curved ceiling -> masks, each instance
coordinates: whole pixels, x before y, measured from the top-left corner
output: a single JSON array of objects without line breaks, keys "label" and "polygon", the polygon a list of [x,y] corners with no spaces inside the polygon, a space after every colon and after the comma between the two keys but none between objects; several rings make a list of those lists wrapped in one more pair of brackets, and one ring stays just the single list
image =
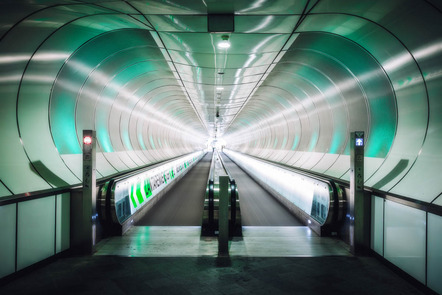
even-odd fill
[{"label": "curved ceiling", "polygon": [[[98,141],[98,174],[102,177],[184,154],[203,147],[209,138],[224,138],[229,148],[260,157],[348,180],[349,132],[363,129],[367,135],[365,182],[368,186],[433,203],[442,191],[438,175],[441,164],[442,125],[440,95],[442,91],[442,32],[441,4],[431,0],[386,1],[278,0],[196,1],[66,1],[48,0],[38,4],[33,1],[5,1],[1,3],[0,50],[0,121],[3,139],[0,143],[0,196],[77,183],[81,176],[80,156],[82,129],[96,129]],[[234,32],[208,32],[208,15],[221,13],[234,15]],[[223,35],[229,36],[230,48],[217,47]],[[423,191],[416,182],[427,188]]]}]

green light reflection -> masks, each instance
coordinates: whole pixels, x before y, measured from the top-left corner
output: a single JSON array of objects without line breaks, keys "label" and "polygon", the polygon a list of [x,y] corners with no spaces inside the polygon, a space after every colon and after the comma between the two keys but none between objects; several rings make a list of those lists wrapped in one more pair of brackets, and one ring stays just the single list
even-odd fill
[{"label": "green light reflection", "polygon": [[154,141],[152,135],[150,135],[149,138],[149,140],[153,149],[157,149],[155,147]]},{"label": "green light reflection", "polygon": [[292,147],[291,148],[292,151],[295,150],[298,145],[300,139],[298,135],[296,135],[294,140],[293,143]]},{"label": "green light reflection", "polygon": [[77,138],[75,122],[75,97],[65,94],[60,95],[60,96],[52,98],[51,103],[50,115],[52,134],[57,149],[60,154],[81,154],[82,150]]},{"label": "green light reflection", "polygon": [[392,99],[384,98],[379,98],[377,99],[369,99],[370,108],[375,111],[371,111],[371,128],[365,152],[365,157],[372,157],[385,158],[389,151],[393,142],[396,128],[396,115],[395,106]]},{"label": "green light reflection", "polygon": [[133,150],[133,148],[130,141],[129,134],[127,130],[124,130],[122,133],[123,142],[124,142],[126,149],[127,150]]},{"label": "green light reflection", "polygon": [[[107,127],[107,126],[103,123],[107,121],[103,118],[101,119],[97,118],[96,123],[97,129],[97,138],[102,149],[105,153],[109,153],[114,151],[111,142]],[[101,112],[97,112],[96,115],[97,117],[100,116],[105,116],[105,114]]]}]

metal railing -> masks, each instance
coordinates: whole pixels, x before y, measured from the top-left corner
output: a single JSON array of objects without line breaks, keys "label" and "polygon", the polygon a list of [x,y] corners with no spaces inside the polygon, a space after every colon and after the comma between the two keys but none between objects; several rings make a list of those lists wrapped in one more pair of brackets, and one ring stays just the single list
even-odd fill
[{"label": "metal railing", "polygon": [[218,231],[218,203],[219,198],[218,197],[220,193],[219,180],[218,178],[223,175],[229,176],[229,208],[230,212],[229,219],[229,236],[240,236],[242,232],[238,191],[237,185],[230,172],[227,168],[220,154],[217,150],[213,151],[210,171],[207,183],[205,205],[202,226],[202,235],[209,236],[217,235]]}]

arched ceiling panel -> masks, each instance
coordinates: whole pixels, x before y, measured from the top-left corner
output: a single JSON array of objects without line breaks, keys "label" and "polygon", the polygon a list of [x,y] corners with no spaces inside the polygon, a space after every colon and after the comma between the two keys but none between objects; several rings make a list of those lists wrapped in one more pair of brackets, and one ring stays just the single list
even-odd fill
[{"label": "arched ceiling panel", "polygon": [[[128,102],[126,95],[137,91],[129,81],[144,73],[161,70],[162,74],[147,79],[137,87],[162,78],[163,90],[174,87],[181,100],[180,111],[185,111],[181,120],[174,115],[177,108],[163,109],[157,121],[170,119],[169,125],[163,123],[156,127],[162,129],[178,128],[182,132],[156,132],[157,136],[170,135],[183,142],[178,150],[159,151],[155,157],[156,161],[191,151],[202,146],[206,132],[176,80],[157,45],[144,24],[135,18],[93,5],[56,5],[52,7],[32,6],[37,12],[28,15],[10,27],[2,39],[0,46],[0,61],[7,66],[2,68],[2,104],[11,116],[3,118],[12,128],[8,137],[13,143],[1,148],[6,156],[10,155],[14,162],[9,164],[7,158],[2,158],[2,167],[9,166],[22,171],[23,177],[18,183],[13,176],[2,173],[0,177],[11,193],[36,190],[56,186],[62,186],[79,182],[81,173],[80,150],[81,129],[96,129],[96,109],[100,109],[101,94],[106,94],[106,89],[112,89],[117,96],[124,97],[121,103]],[[117,151],[115,155],[98,154],[98,174],[102,176],[149,163],[153,158],[142,157],[143,151],[134,151],[129,139],[128,117],[124,116],[119,128],[112,131],[121,134],[119,140],[125,143],[122,153]],[[108,128],[110,112],[102,113],[101,128]],[[109,140],[102,140],[107,149],[113,150]],[[160,144],[171,140],[165,139],[156,139]],[[142,99],[148,90],[143,93],[138,93]],[[15,105],[17,112],[11,112]],[[104,136],[99,136],[99,144]],[[144,141],[152,139],[149,135]],[[190,136],[183,138],[182,133]],[[140,65],[144,62],[144,70]]]},{"label": "arched ceiling panel", "polygon": [[[48,0],[37,5],[33,1],[3,2],[0,32],[0,89],[1,95],[0,120],[2,132],[8,143],[0,142],[0,172],[16,166],[29,184],[26,191],[78,182],[79,139],[83,128],[97,128],[99,143],[99,173],[107,175],[146,163],[172,157],[195,149],[210,136],[227,138],[230,146],[243,152],[348,180],[348,137],[351,130],[364,130],[367,135],[366,185],[431,202],[442,190],[442,186],[436,175],[442,161],[439,150],[442,139],[440,94],[442,82],[441,66],[442,22],[440,6],[434,1],[399,0],[383,1],[281,0],[173,1],[68,1]],[[230,49],[219,49],[217,44],[225,33],[208,33],[208,14],[225,13],[234,15],[234,31],[229,33]],[[1,187],[12,192],[23,191],[19,182],[5,173],[0,173]],[[415,181],[425,182],[428,189],[421,193]],[[33,144],[37,138],[43,142],[39,147]]]},{"label": "arched ceiling panel", "polygon": [[[281,121],[287,121],[287,113],[299,112],[301,105],[306,115],[300,117],[303,134],[292,139],[297,151],[292,157],[283,157],[288,164],[323,173],[329,169],[333,176],[342,176],[349,167],[341,162],[348,162],[348,138],[350,130],[365,130],[368,138],[373,137],[377,140],[368,141],[367,156],[372,157],[385,158],[392,144],[396,129],[396,111],[395,98],[387,76],[374,58],[359,46],[344,38],[334,35],[314,32],[301,34],[256,93],[254,97],[263,97],[270,100],[280,88],[290,94],[296,102],[278,114]],[[367,174],[372,175],[383,161],[375,160],[367,165]],[[247,116],[246,109],[255,103],[256,99],[251,99],[238,117]],[[336,153],[346,155],[342,160],[332,154]],[[235,137],[234,132],[237,128],[232,123],[231,136]],[[335,163],[343,169],[337,169],[333,167]]]}]

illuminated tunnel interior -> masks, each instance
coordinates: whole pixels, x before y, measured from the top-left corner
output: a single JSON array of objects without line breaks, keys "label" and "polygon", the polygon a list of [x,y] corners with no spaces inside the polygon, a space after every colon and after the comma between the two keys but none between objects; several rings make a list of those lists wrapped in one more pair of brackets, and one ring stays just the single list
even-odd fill
[{"label": "illuminated tunnel interior", "polygon": [[[87,129],[97,130],[97,179],[205,149],[209,140],[224,140],[227,149],[338,179],[349,181],[350,131],[364,131],[366,136],[365,159],[365,187],[442,207],[442,185],[440,170],[442,166],[442,4],[435,0],[388,0],[358,1],[308,0],[162,1],[60,0],[30,1],[3,1],[0,5],[0,130],[0,199],[21,194],[82,183],[82,130]],[[233,18],[234,29],[223,33],[226,15]],[[222,48],[217,44],[224,39],[231,46]],[[217,29],[207,30],[210,21]]]},{"label": "illuminated tunnel interior", "polygon": [[[430,1],[346,2],[337,5],[329,1],[292,1],[288,6],[275,3],[238,1],[221,4],[201,1],[185,4],[157,1],[145,5],[140,1],[101,1],[91,4],[80,1],[48,1],[40,5],[30,2],[10,5],[4,2],[0,48],[1,120],[0,197],[79,183],[81,179],[81,135],[83,129],[96,129],[98,141],[98,178],[188,153],[203,148],[209,138],[224,139],[229,149],[346,180],[349,180],[349,132],[362,129],[366,133],[365,186],[441,205],[442,199],[436,200],[442,190],[438,172],[440,166],[441,124],[440,114],[441,70],[440,7]],[[234,32],[227,34],[231,48],[216,47],[223,34],[207,32],[208,14],[225,13],[234,10]]]}]

